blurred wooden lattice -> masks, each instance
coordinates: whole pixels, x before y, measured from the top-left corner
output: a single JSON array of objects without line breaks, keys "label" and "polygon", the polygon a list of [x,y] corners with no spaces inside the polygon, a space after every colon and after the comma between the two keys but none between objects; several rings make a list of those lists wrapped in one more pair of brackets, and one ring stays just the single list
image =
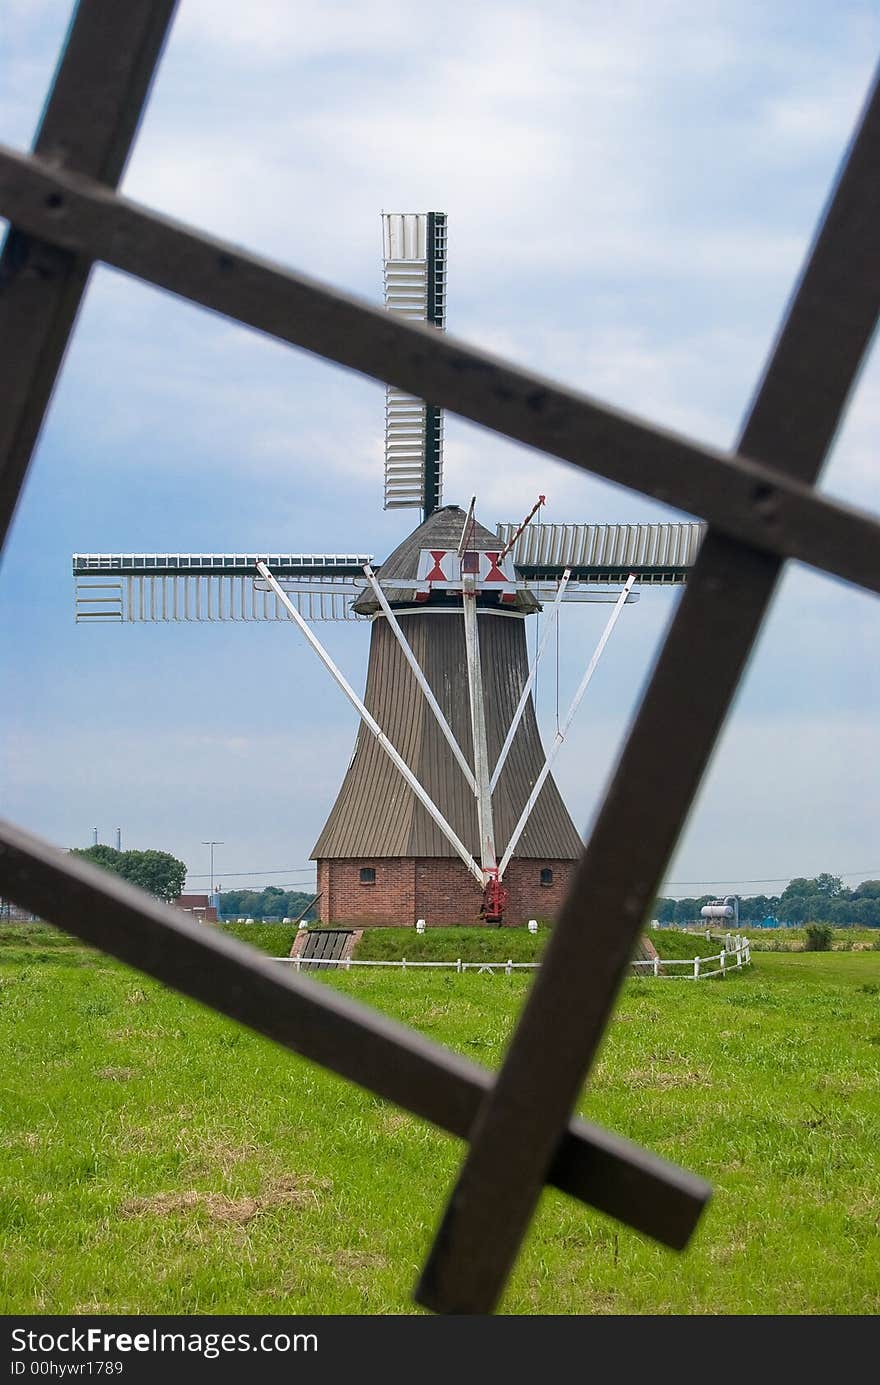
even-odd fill
[{"label": "blurred wooden lattice", "polygon": [[[5,348],[0,384],[0,537],[8,529],[92,264],[99,260],[278,338],[389,383],[563,460],[706,519],[709,528],[501,1071],[497,1077],[364,1007],[266,961],[7,823],[0,825],[0,893],[148,973],[467,1140],[469,1149],[417,1290],[418,1301],[441,1312],[487,1312],[496,1304],[545,1182],[552,1184],[672,1246],[684,1247],[709,1193],[703,1181],[570,1114],[605,1028],[632,951],[720,730],[786,558],[795,558],[874,591],[880,590],[878,519],[820,496],[813,488],[875,326],[880,296],[880,102],[875,84],[734,454],[719,453],[603,408],[595,401],[187,229],[117,196],[119,182],[172,16],[175,0],[81,0],[31,156],[0,148],[0,211],[11,223],[0,262],[0,336]],[[708,666],[713,678],[694,680],[691,671]]]}]

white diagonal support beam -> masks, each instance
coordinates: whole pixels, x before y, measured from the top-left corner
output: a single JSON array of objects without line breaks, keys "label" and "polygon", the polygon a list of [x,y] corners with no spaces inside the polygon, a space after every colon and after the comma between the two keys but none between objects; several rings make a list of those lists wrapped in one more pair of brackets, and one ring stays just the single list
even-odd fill
[{"label": "white diagonal support beam", "polygon": [[616,623],[622,611],[635,580],[635,575],[631,574],[623,588],[602,634],[582,680],[569,708],[562,726],[557,732],[552,746],[511,837],[499,866],[499,879],[503,878],[505,871],[552,767]]},{"label": "white diagonal support beam", "polygon": [[463,558],[467,545],[471,529],[473,525],[476,500],[476,496],[472,496],[461,532],[457,553],[459,560]]},{"label": "white diagonal support beam", "polygon": [[538,665],[559,615],[563,595],[571,575],[571,568],[565,568],[554,603],[547,621],[541,642],[521,693],[520,698],[490,781],[490,790],[494,792],[513,742],[519,724],[536,678]]},{"label": "white diagonal support beam", "polygon": [[450,748],[463,773],[472,792],[477,795],[477,787],[473,772],[424,674],[370,565],[366,564],[363,569],[392,632],[427,701]]},{"label": "white diagonal support beam", "polygon": [[471,854],[416,777],[334,662],[262,560],[258,561],[256,567],[262,577],[285,607],[335,681],[358,712],[364,722],[407,783],[479,884],[483,885],[483,873]]},{"label": "white diagonal support beam", "polygon": [[481,860],[484,882],[497,863],[490,782],[484,698],[477,617],[475,579],[473,574],[463,574],[463,607],[473,745]]}]

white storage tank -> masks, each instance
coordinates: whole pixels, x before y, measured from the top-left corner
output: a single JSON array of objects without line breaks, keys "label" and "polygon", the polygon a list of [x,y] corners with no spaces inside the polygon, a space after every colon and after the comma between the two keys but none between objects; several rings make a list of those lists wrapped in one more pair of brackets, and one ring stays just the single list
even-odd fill
[{"label": "white storage tank", "polygon": [[706,920],[721,920],[728,923],[733,922],[738,924],[738,899],[734,896],[728,896],[721,900],[717,900],[710,904],[703,906],[701,910],[701,917]]}]

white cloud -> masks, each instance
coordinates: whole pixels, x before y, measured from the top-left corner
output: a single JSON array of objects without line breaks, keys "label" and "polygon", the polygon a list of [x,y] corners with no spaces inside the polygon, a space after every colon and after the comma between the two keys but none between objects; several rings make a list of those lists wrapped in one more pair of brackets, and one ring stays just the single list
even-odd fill
[{"label": "white cloud", "polygon": [[[812,220],[796,228],[767,225],[765,202],[749,208],[728,195],[740,174],[776,179],[785,149],[786,110],[804,105],[798,73],[790,71],[790,50],[755,11],[706,5],[696,26],[690,6],[549,4],[538,12],[498,5],[320,5],[293,21],[285,5],[189,4],[182,10],[125,187],[131,195],[346,283],[363,276],[367,261],[353,246],[352,226],[372,227],[378,207],[440,205],[450,213],[458,251],[455,279],[467,289],[477,271],[496,278],[498,265],[559,275],[576,263],[611,272],[748,277],[790,274],[800,258]],[[811,111],[835,130],[853,119],[859,95],[852,78],[853,54],[844,46],[825,61],[825,81],[810,88]],[[759,94],[736,97],[747,72]],[[723,202],[721,225],[713,224],[712,202]],[[699,101],[703,119],[691,118]]]}]

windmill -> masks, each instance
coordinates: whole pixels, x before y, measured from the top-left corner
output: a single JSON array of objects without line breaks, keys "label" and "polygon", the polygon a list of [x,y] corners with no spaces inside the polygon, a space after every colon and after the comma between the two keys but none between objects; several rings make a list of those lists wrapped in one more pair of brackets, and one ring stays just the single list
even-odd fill
[{"label": "windmill", "polygon": [[[552,778],[553,762],[624,606],[638,599],[637,585],[682,583],[694,561],[704,526],[697,524],[544,524],[535,520],[543,495],[523,522],[501,522],[493,532],[477,521],[475,497],[466,509],[443,503],[443,424],[441,410],[390,385],[386,388],[385,509],[421,509],[422,521],[381,564],[370,553],[74,554],[75,617],[78,622],[282,620],[296,625],[361,717],[353,758],[314,850],[323,922],[410,923],[420,915],[435,924],[475,920],[522,923],[531,915],[553,916],[562,903],[583,844]],[[441,329],[445,328],[447,215],[439,213],[382,215],[385,308]],[[533,700],[536,671],[563,603],[609,603],[613,608],[549,752],[542,747]],[[372,624],[365,694],[362,699],[337,668],[311,626],[327,619],[364,621]],[[548,606],[542,641],[529,668],[526,623]]]}]

